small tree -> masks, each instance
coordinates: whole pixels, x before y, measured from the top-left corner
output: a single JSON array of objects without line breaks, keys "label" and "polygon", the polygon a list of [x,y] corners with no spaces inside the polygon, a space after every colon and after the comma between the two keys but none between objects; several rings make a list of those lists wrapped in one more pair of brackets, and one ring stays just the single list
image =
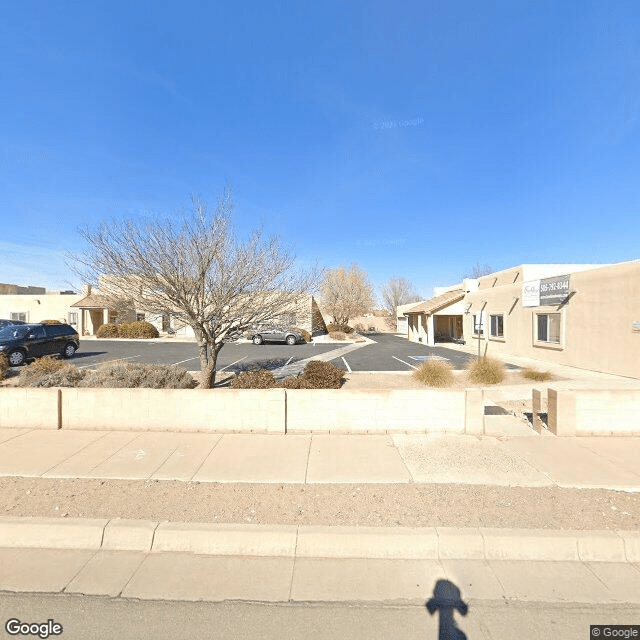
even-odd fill
[{"label": "small tree", "polygon": [[384,309],[388,311],[389,316],[386,320],[389,327],[395,329],[397,328],[397,307],[406,304],[413,302],[419,302],[421,298],[410,281],[403,277],[393,277],[380,287]]},{"label": "small tree", "polygon": [[86,227],[79,230],[89,247],[82,253],[70,257],[70,267],[86,282],[99,282],[99,290],[113,308],[134,308],[157,314],[169,313],[178,323],[192,327],[198,345],[203,388],[211,388],[215,383],[217,356],[224,343],[240,337],[255,325],[276,322],[299,313],[308,296],[317,286],[320,275],[316,268],[305,270],[295,268],[295,256],[274,237],[266,238],[257,230],[247,240],[240,239],[231,227],[230,221],[233,208],[231,193],[227,190],[212,214],[201,201],[194,201],[192,210],[181,215],[178,221],[155,219],[141,223],[128,220],[101,224],[95,232]]},{"label": "small tree", "polygon": [[326,310],[331,314],[333,324],[340,325],[347,325],[350,318],[363,314],[369,311],[375,304],[373,288],[368,279],[367,273],[355,263],[348,268],[341,266],[336,269],[328,270],[321,286],[321,297]]},{"label": "small tree", "polygon": [[476,262],[476,264],[472,268],[470,273],[463,275],[463,278],[471,278],[476,279],[489,274],[493,273],[493,268],[487,264],[481,265],[480,262]]}]

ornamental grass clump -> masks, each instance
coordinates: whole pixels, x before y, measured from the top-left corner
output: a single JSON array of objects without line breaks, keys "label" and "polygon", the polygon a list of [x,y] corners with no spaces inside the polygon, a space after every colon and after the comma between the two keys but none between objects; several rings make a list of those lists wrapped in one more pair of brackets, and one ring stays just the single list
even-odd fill
[{"label": "ornamental grass clump", "polygon": [[328,333],[329,337],[335,340],[339,340],[342,341],[347,339],[347,335],[345,332],[341,331],[332,331]]},{"label": "ornamental grass clump", "polygon": [[419,368],[413,372],[413,377],[417,380],[428,386],[442,388],[451,386],[454,382],[454,378],[451,365],[447,362],[426,360]]},{"label": "ornamental grass clump", "polygon": [[501,361],[487,357],[473,360],[467,365],[467,378],[471,383],[484,384],[497,384],[503,381],[505,376],[504,364]]},{"label": "ornamental grass clump", "polygon": [[553,375],[548,371],[540,371],[530,368],[526,368],[521,371],[521,375],[525,378],[530,380],[539,381],[547,381],[553,379]]},{"label": "ornamental grass clump", "polygon": [[5,354],[0,354],[0,380],[4,380],[6,378],[6,374],[8,370],[9,366],[8,360]]}]

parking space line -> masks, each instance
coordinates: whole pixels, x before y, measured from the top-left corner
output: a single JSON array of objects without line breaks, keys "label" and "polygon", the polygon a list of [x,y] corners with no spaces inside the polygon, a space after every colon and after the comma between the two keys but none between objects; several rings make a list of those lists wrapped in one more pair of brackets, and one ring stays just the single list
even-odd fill
[{"label": "parking space line", "polygon": [[293,356],[291,356],[287,362],[286,362],[284,366],[286,366],[293,360]]},{"label": "parking space line", "polygon": [[218,370],[218,373],[222,372],[226,369],[246,359],[249,356],[246,356]]},{"label": "parking space line", "polygon": [[173,366],[181,364],[188,361],[195,360],[199,359],[199,356],[191,358],[185,360],[174,363],[173,362]]},{"label": "parking space line", "polygon": [[416,370],[419,368],[406,362],[394,356],[391,357],[402,363]]},{"label": "parking space line", "polygon": [[103,361],[89,365],[85,365],[76,368],[80,369],[98,366],[98,365],[113,362],[117,362],[123,360],[127,360],[142,357],[141,353],[140,355],[125,357],[113,359],[111,360]]},{"label": "parking space line", "polygon": [[342,359],[349,373],[352,373],[352,371],[350,367],[344,357],[340,358]]}]

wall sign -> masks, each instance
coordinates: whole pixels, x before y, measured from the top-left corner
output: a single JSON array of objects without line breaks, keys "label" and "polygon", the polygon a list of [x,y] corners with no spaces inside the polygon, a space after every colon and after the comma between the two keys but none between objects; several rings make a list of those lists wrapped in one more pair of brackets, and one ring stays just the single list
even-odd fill
[{"label": "wall sign", "polygon": [[565,301],[569,294],[569,275],[563,275],[550,278],[526,282],[522,286],[522,303],[523,307],[547,306],[556,306]]}]

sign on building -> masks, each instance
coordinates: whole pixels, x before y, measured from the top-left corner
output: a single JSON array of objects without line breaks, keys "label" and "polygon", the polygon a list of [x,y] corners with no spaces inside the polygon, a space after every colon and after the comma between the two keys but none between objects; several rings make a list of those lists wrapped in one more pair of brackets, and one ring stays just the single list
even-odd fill
[{"label": "sign on building", "polygon": [[522,286],[522,303],[523,307],[547,306],[556,306],[564,302],[569,294],[569,275],[564,275],[544,279],[526,282]]}]

